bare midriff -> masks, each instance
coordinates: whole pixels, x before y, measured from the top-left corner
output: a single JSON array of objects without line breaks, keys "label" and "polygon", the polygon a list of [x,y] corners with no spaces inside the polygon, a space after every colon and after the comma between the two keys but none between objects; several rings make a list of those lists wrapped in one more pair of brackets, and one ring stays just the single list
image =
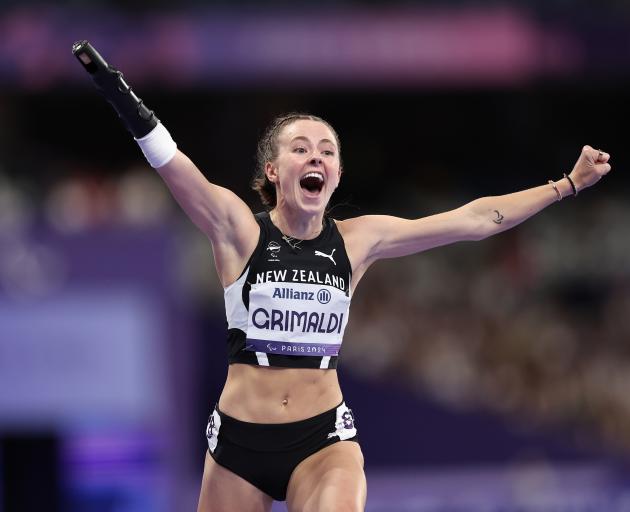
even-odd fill
[{"label": "bare midriff", "polygon": [[219,401],[219,409],[224,413],[242,421],[257,423],[286,423],[306,419],[336,407],[343,399],[335,369],[312,369],[265,367],[243,364],[230,364],[226,382]]}]

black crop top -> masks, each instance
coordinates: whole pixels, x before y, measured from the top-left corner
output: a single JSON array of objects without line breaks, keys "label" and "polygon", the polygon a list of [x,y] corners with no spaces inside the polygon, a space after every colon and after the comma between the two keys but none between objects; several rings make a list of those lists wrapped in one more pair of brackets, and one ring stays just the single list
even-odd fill
[{"label": "black crop top", "polygon": [[267,366],[301,368],[336,368],[338,356],[349,315],[351,270],[344,243],[335,223],[331,218],[325,216],[322,232],[313,240],[297,240],[283,235],[272,222],[268,212],[255,215],[260,227],[259,241],[239,279],[224,290],[228,328],[228,362]]}]

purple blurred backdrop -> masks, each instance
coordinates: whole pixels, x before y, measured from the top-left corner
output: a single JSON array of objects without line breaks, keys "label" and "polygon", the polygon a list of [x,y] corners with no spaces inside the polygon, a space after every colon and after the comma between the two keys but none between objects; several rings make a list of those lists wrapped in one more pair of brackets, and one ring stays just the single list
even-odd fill
[{"label": "purple blurred backdrop", "polygon": [[[0,512],[42,510],[77,512],[153,512],[195,509],[202,469],[205,421],[225,379],[225,324],[221,287],[214,272],[210,245],[184,219],[95,92],[71,53],[71,43],[86,38],[140,90],[163,101],[153,106],[199,162],[215,156],[218,180],[245,196],[248,167],[257,136],[270,116],[292,108],[318,109],[338,121],[350,171],[345,190],[362,192],[361,213],[429,214],[483,194],[499,194],[540,183],[567,166],[586,138],[603,140],[623,170],[630,70],[630,12],[622,5],[575,8],[559,5],[477,3],[464,5],[357,5],[200,6],[120,9],[106,6],[27,4],[0,11]],[[626,461],[630,445],[629,360],[625,343],[630,340],[630,266],[627,259],[628,181],[623,175],[612,185],[544,215],[516,233],[474,248],[450,248],[420,259],[382,265],[360,288],[339,370],[345,396],[356,414],[366,460],[369,511],[626,511],[630,503]],[[481,147],[490,157],[470,159]],[[222,164],[238,161],[239,173]]]}]

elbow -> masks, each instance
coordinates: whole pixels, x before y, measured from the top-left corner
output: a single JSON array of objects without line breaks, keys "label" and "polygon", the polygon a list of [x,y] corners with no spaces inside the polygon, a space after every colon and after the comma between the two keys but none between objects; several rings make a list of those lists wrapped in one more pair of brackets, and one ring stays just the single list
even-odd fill
[{"label": "elbow", "polygon": [[492,235],[492,233],[484,231],[478,231],[473,234],[470,238],[471,241],[480,241],[484,240]]},{"label": "elbow", "polygon": [[511,224],[499,223],[495,223],[492,225],[488,225],[487,223],[482,226],[475,232],[475,236],[474,241],[479,241],[484,240],[492,236],[507,230],[514,226]]},{"label": "elbow", "polygon": [[489,237],[493,235],[496,231],[496,229],[492,229],[496,226],[491,226],[481,218],[477,218],[471,231],[470,238],[471,241],[479,241],[484,240]]},{"label": "elbow", "polygon": [[469,241],[480,241],[487,238],[493,234],[493,225],[489,226],[487,221],[483,216],[479,214],[478,209],[474,207],[478,200],[468,204],[461,208],[465,214],[464,235],[461,239]]}]

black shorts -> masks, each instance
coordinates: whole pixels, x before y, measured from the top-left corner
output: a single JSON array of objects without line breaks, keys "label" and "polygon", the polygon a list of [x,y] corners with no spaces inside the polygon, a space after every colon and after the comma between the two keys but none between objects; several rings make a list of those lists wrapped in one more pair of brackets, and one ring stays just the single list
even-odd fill
[{"label": "black shorts", "polygon": [[342,402],[339,406],[313,417],[296,422],[276,424],[261,424],[240,421],[221,412],[217,405],[210,416],[206,431],[210,454],[217,463],[243,478],[277,501],[285,501],[289,480],[294,469],[300,462],[323,448],[342,440],[359,441],[352,411]]}]

